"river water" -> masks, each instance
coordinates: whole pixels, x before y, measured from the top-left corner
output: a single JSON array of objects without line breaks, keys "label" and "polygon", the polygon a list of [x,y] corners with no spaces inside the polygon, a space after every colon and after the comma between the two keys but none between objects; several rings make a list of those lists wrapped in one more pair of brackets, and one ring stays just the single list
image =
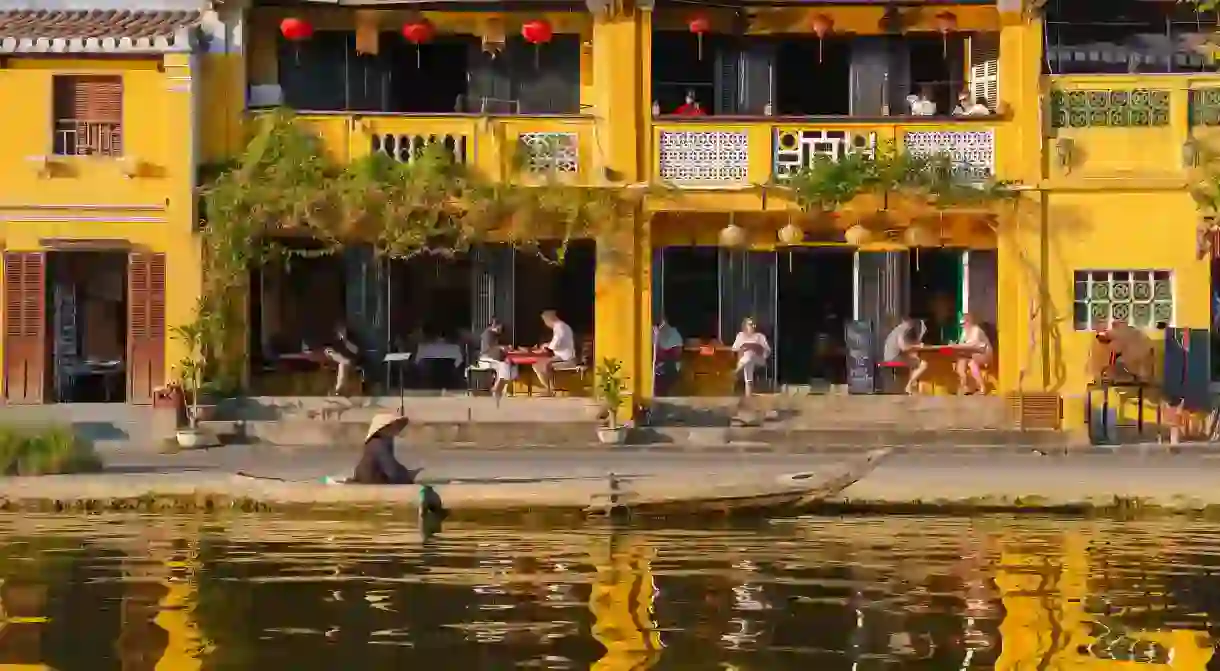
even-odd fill
[{"label": "river water", "polygon": [[354,520],[290,519],[265,516],[205,517],[126,516],[0,516],[0,670],[123,671],[366,669],[514,669],[842,671],[872,669],[1206,669],[1213,652],[1210,624],[1220,617],[1220,525],[1182,521],[1114,521],[997,517],[966,519],[906,517],[807,518],[711,529],[595,527],[552,529],[450,525],[425,540],[413,524],[384,518]]}]

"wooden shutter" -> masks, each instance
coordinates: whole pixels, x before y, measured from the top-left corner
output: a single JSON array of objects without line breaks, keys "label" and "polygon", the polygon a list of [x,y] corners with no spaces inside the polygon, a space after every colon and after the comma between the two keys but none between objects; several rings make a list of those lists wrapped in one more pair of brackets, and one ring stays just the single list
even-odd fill
[{"label": "wooden shutter", "polygon": [[998,34],[977,34],[970,37],[969,46],[970,68],[970,88],[972,98],[985,98],[989,109],[996,113],[999,100],[999,45]]},{"label": "wooden shutter", "polygon": [[46,368],[45,287],[45,255],[40,252],[7,252],[4,256],[5,303],[4,307],[5,337],[4,349],[6,398],[10,404],[38,404],[44,401],[44,380]]},{"label": "wooden shutter", "polygon": [[133,253],[128,257],[128,402],[138,404],[148,404],[152,402],[153,391],[164,384],[164,369],[166,330],[165,315],[166,275],[165,254]]},{"label": "wooden shutter", "polygon": [[887,336],[906,314],[909,308],[909,253],[904,251],[882,252],[857,252],[859,284],[857,288],[858,319],[872,324],[874,359],[880,359],[881,349]]},{"label": "wooden shutter", "polygon": [[122,123],[122,78],[117,76],[73,76],[56,77],[56,99],[57,115],[62,120],[115,123]]},{"label": "wooden shutter", "polygon": [[471,250],[471,262],[473,302],[471,331],[480,334],[494,316],[503,324],[503,337],[506,342],[514,342],[515,314],[514,298],[515,294],[515,250],[507,244],[494,243],[475,246]]}]

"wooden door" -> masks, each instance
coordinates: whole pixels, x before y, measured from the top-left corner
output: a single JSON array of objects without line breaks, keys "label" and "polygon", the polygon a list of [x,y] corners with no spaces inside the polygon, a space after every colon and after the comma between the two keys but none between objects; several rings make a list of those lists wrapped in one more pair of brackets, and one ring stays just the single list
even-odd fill
[{"label": "wooden door", "polygon": [[44,402],[44,384],[47,354],[45,318],[46,281],[45,272],[45,254],[41,252],[7,252],[4,256],[4,317],[5,329],[4,352],[5,394],[9,404],[38,404]]},{"label": "wooden door", "polygon": [[166,264],[165,254],[133,253],[128,256],[128,358],[127,362],[128,378],[128,402],[135,404],[151,404],[154,391],[165,383],[164,370],[166,330],[165,316]]}]

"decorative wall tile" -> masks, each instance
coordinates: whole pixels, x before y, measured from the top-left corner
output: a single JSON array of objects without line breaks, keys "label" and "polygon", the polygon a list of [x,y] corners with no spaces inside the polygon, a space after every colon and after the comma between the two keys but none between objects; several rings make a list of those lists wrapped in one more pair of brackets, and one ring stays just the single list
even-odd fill
[{"label": "decorative wall tile", "polygon": [[748,138],[746,132],[702,131],[661,131],[659,145],[659,174],[663,180],[677,183],[688,182],[746,182],[748,172]]},{"label": "decorative wall tile", "polygon": [[1220,88],[1204,88],[1190,90],[1190,126],[1220,126]]},{"label": "decorative wall tile", "polygon": [[775,176],[781,178],[788,176],[802,168],[812,166],[817,156],[825,156],[837,161],[845,155],[860,152],[870,156],[874,154],[877,146],[877,136],[876,132],[862,133],[852,133],[846,130],[792,129],[777,128],[774,132],[774,145],[773,164]]},{"label": "decorative wall tile", "polygon": [[1054,90],[1051,95],[1051,116],[1052,126],[1057,128],[1112,127],[1138,127],[1167,126],[1170,121],[1170,95],[1167,90],[1153,89],[1134,89],[1130,90]]},{"label": "decorative wall tile", "polygon": [[519,134],[519,145],[525,153],[525,168],[531,172],[546,172],[577,173],[579,168],[578,137],[576,133],[552,132],[536,132]]},{"label": "decorative wall tile", "polygon": [[456,162],[465,163],[467,159],[467,153],[466,149],[467,141],[465,136],[456,135],[386,134],[373,133],[371,137],[371,151],[375,153],[380,152],[398,161],[409,162],[422,155],[428,146],[438,143],[443,144],[453,155]]},{"label": "decorative wall tile", "polygon": [[906,152],[912,156],[925,157],[940,155],[948,155],[952,161],[955,175],[967,180],[985,180],[995,175],[995,134],[993,129],[972,131],[907,131],[903,138],[903,145]]}]

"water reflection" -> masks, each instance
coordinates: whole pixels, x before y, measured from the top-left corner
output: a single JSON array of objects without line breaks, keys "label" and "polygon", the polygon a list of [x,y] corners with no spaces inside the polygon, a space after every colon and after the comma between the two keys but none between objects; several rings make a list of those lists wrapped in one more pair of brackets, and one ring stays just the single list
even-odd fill
[{"label": "water reflection", "polygon": [[593,529],[551,531],[453,526],[422,543],[412,526],[377,517],[363,522],[279,519],[262,517],[198,518],[0,516],[0,671],[47,669],[186,671],[220,669],[390,667],[592,669],[599,671],[714,669],[764,670],[975,669],[1203,670],[1212,658],[1211,622],[1219,605],[1220,526],[1202,524],[1077,522],[1059,520],[815,519],[784,521],[749,530]]}]

